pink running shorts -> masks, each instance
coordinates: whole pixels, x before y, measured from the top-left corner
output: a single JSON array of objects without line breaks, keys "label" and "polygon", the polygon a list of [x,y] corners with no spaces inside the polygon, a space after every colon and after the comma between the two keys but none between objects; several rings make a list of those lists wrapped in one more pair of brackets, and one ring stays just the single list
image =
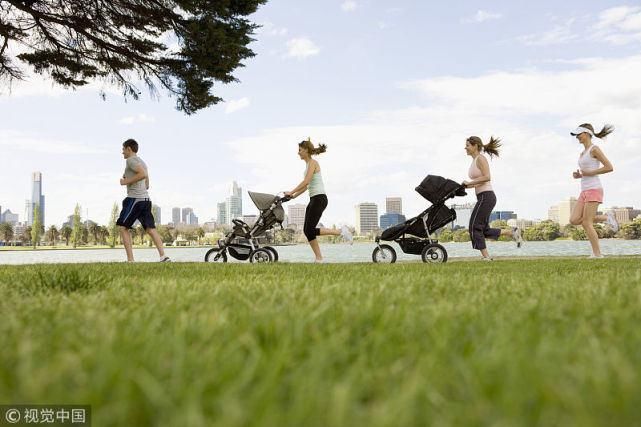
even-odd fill
[{"label": "pink running shorts", "polygon": [[590,202],[594,202],[603,203],[603,188],[597,188],[595,189],[590,189],[582,191],[578,197],[578,201],[584,203]]}]

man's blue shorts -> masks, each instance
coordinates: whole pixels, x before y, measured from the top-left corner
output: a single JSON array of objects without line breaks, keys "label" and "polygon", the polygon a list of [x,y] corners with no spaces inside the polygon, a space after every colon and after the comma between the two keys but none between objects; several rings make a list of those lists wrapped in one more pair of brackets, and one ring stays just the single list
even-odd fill
[{"label": "man's blue shorts", "polygon": [[151,228],[156,228],[154,218],[152,212],[152,204],[149,198],[138,198],[126,197],[122,203],[122,210],[116,224],[127,228],[131,229],[136,220],[139,220],[142,226],[145,230]]}]

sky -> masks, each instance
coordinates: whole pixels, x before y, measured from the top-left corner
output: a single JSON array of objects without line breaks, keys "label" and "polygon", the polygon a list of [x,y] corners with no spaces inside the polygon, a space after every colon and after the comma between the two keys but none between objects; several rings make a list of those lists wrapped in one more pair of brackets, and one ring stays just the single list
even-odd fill
[{"label": "sky", "polygon": [[[414,189],[428,173],[461,181],[466,180],[470,159],[464,152],[465,138],[475,134],[487,142],[492,135],[504,141],[500,157],[491,160],[492,182],[498,200],[496,210],[514,210],[520,218],[545,219],[550,206],[579,193],[579,182],[572,178],[582,146],[568,132],[585,121],[600,129],[606,122],[615,126],[615,132],[604,141],[595,140],[615,167],[613,173],[601,177],[605,191],[604,206],[641,206],[638,172],[641,156],[641,6],[637,2],[572,0],[528,2],[467,0],[448,2],[361,0],[271,0],[249,18],[261,26],[251,47],[257,55],[234,73],[240,82],[215,85],[215,93],[226,101],[189,117],[174,109],[175,101],[162,91],[158,99],[144,93],[138,101],[124,99],[118,91],[99,82],[75,91],[63,90],[41,75],[0,87],[0,206],[24,217],[24,203],[31,193],[31,172],[41,170],[46,201],[46,223],[60,225],[79,203],[88,218],[106,225],[114,202],[120,203],[126,192],[118,183],[124,168],[120,144],[129,137],[140,142],[139,156],[149,165],[151,199],[162,208],[162,223],[170,221],[172,207],[192,207],[202,223],[216,217],[216,203],[227,197],[232,180],[238,182],[244,190],[243,210],[246,215],[257,213],[245,190],[273,193],[294,188],[303,179],[305,164],[297,157],[297,143],[308,137],[329,147],[319,158],[329,202],[322,220],[323,224],[355,224],[355,204],[375,201],[383,214],[386,196],[402,196],[404,214],[414,217],[429,205]],[[475,201],[472,195],[455,200],[459,203]],[[294,201],[307,203],[307,194]],[[105,101],[100,96],[101,88],[108,93]]]}]

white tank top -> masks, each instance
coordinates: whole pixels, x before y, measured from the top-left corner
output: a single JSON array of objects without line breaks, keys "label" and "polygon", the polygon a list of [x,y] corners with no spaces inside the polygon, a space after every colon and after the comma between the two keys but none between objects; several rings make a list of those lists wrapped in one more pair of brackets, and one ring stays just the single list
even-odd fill
[{"label": "white tank top", "polygon": [[[591,152],[597,146],[593,144],[586,150],[582,153],[579,158],[578,163],[580,170],[592,171],[598,169],[600,166],[600,162],[596,159],[591,156]],[[583,176],[581,179],[581,191],[593,189],[597,189],[602,188],[601,182],[598,176]]]},{"label": "white tank top", "polygon": [[[468,172],[469,178],[473,180],[482,176],[482,173],[479,167],[477,166],[476,161],[480,155],[473,159]],[[482,192],[489,191],[493,190],[489,181],[475,187],[475,193],[478,194]]]}]

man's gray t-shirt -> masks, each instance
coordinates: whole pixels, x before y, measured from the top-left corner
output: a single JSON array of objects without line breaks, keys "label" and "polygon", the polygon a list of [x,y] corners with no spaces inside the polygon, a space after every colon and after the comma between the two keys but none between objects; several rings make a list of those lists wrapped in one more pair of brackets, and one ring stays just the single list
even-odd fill
[{"label": "man's gray t-shirt", "polygon": [[[146,178],[141,180],[127,185],[127,197],[138,198],[147,198],[149,197],[146,186]],[[136,169],[138,165],[142,165],[143,169],[147,172],[147,166],[143,160],[136,156],[133,156],[126,159],[126,167],[124,173],[125,178],[130,178],[136,175]]]}]

